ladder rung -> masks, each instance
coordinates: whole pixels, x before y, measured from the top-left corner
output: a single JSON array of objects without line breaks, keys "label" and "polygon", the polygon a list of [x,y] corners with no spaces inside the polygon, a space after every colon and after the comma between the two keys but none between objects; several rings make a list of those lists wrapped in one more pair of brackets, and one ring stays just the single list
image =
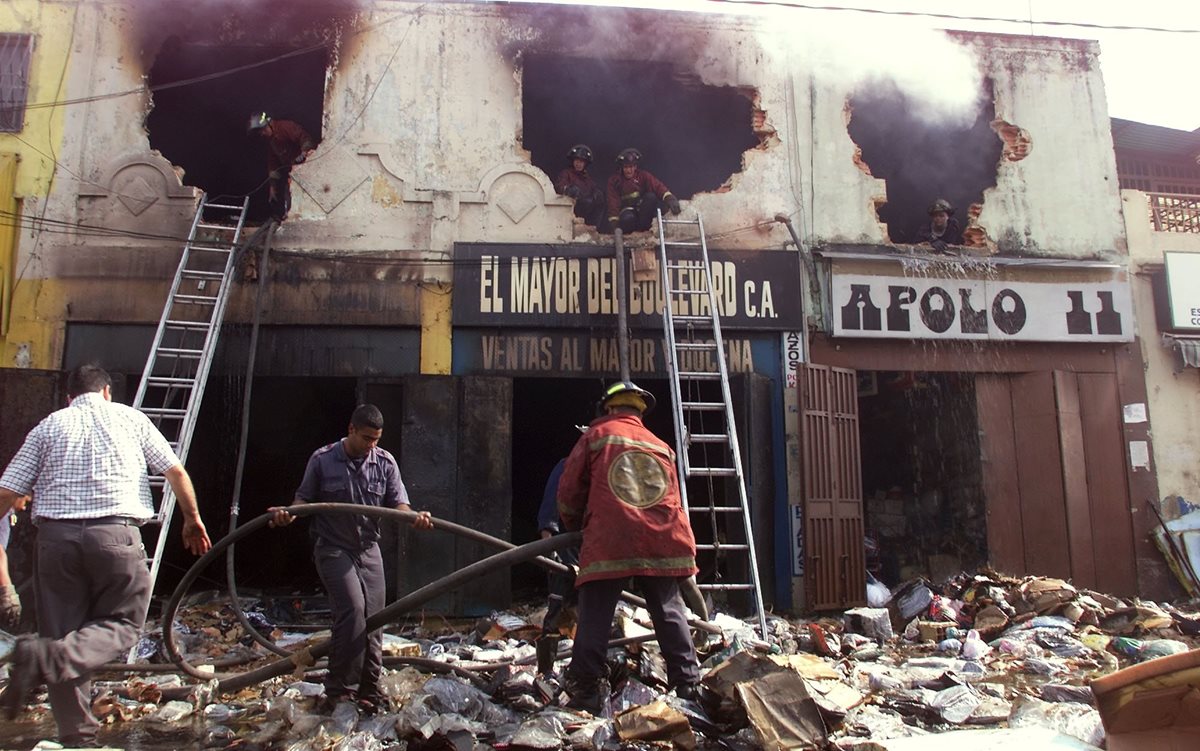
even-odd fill
[{"label": "ladder rung", "polygon": [[196,224],[197,228],[210,229],[229,231],[236,231],[238,226],[234,225],[214,224],[201,222]]},{"label": "ladder rung", "polygon": [[690,443],[724,443],[728,441],[728,436],[725,434],[707,434],[696,433],[688,435],[688,439]]},{"label": "ladder rung", "polygon": [[181,273],[184,278],[199,279],[222,279],[225,275],[223,271],[210,271],[190,269],[184,269]]},{"label": "ladder rung", "polygon": [[683,371],[678,373],[680,379],[701,380],[720,380],[720,372],[705,371],[701,372],[695,371]]},{"label": "ladder rung", "polygon": [[689,225],[697,226],[698,224],[697,220],[683,219],[684,220],[674,219],[676,220],[663,218],[661,223],[666,224]]},{"label": "ladder rung", "polygon": [[736,468],[717,467],[706,468],[699,467],[688,469],[688,476],[711,477],[737,477],[737,472]]},{"label": "ladder rung", "polygon": [[697,544],[697,550],[715,550],[738,551],[743,552],[749,550],[749,545],[745,544],[723,544],[719,545],[711,544]]},{"label": "ladder rung", "polygon": [[[702,247],[702,243],[694,241],[677,241],[667,240],[664,244],[668,246],[683,247]],[[680,264],[668,264],[668,268],[703,268],[695,265]]]},{"label": "ladder rung", "polygon": [[204,203],[202,209],[207,208],[224,209],[222,210],[243,211],[243,206],[228,205],[213,203]]},{"label": "ladder rung", "polygon": [[194,358],[198,359],[203,355],[203,350],[175,348],[160,347],[156,351],[156,356],[163,356],[183,358]]},{"label": "ladder rung", "polygon": [[198,322],[174,320],[169,319],[165,322],[167,327],[172,327],[191,330],[207,330],[211,328],[211,322],[199,321]]},{"label": "ladder rung", "polygon": [[181,294],[176,294],[173,298],[173,302],[179,302],[193,304],[207,304],[211,305],[217,303],[217,298],[212,296]]},{"label": "ladder rung", "polygon": [[710,325],[712,324],[712,318],[707,316],[678,315],[674,315],[671,317],[673,322],[680,323],[704,323]]},{"label": "ladder rung", "polygon": [[187,247],[191,250],[196,250],[212,252],[230,253],[232,249],[230,247],[222,246],[215,246],[193,243],[189,242]]},{"label": "ladder rung", "polygon": [[682,402],[681,406],[684,410],[705,411],[723,411],[725,407],[724,402]]},{"label": "ladder rung", "polygon": [[676,349],[683,350],[715,350],[717,346],[715,342],[676,342],[675,345]]},{"label": "ladder rung", "polygon": [[192,386],[195,382],[195,378],[184,378],[160,376],[151,376],[146,379],[147,385],[161,385]]},{"label": "ladder rung", "polygon": [[728,513],[741,512],[741,508],[738,506],[689,506],[689,513],[719,513],[723,512]]},{"label": "ladder rung", "polygon": [[695,289],[673,288],[669,288],[669,293],[674,294],[708,295],[708,289]]},{"label": "ladder rung", "polygon": [[745,583],[737,584],[698,584],[698,588],[702,590],[733,591],[743,591],[752,590],[755,588],[753,584]]},{"label": "ladder rung", "polygon": [[187,414],[187,409],[147,407],[143,407],[139,410],[149,416],[156,416],[173,417],[177,416],[181,417]]}]

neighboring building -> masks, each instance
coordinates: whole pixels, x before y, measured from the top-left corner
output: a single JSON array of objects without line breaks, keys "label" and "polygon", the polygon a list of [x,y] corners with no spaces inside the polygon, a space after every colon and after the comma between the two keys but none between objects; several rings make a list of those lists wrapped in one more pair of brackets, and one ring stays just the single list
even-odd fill
[{"label": "neighboring building", "polygon": [[1170,519],[1200,504],[1200,355],[1200,216],[1200,130],[1192,132],[1114,119],[1113,132],[1134,283],[1133,291],[1145,366],[1150,421],[1154,428],[1153,461],[1158,479],[1159,501],[1164,516]]},{"label": "neighboring building", "polygon": [[[531,540],[543,481],[616,366],[610,239],[578,223],[550,183],[573,143],[589,143],[600,180],[626,145],[704,221],[726,297],[725,326],[767,594],[777,607],[836,607],[862,598],[862,531],[882,538],[881,567],[890,576],[938,574],[990,560],[1004,571],[1069,576],[1078,584],[1123,594],[1165,592],[1166,576],[1149,543],[1140,499],[1158,494],[1138,452],[1148,450],[1148,424],[1122,421],[1122,413],[1146,402],[1126,271],[1125,236],[1096,44],[1070,40],[957,33],[941,40],[981,75],[965,120],[938,120],[884,82],[854,83],[811,61],[779,19],[507,3],[297,2],[268,14],[253,3],[231,4],[221,13],[116,1],[56,4],[74,28],[60,92],[35,95],[64,123],[50,199],[25,203],[19,254],[22,274],[3,363],[57,370],[96,357],[132,383],[138,377],[200,189],[216,194],[251,194],[252,218],[265,216],[263,155],[241,130],[254,110],[298,121],[322,141],[314,157],[293,171],[293,212],[275,241],[243,492],[243,518],[290,497],[311,449],[339,435],[355,400],[381,404],[415,504],[500,536]],[[238,286],[189,463],[210,519],[220,518],[230,491],[247,331],[257,286]],[[632,287],[633,376],[668,401],[653,281]],[[480,555],[474,546],[415,535],[398,540],[410,553],[396,569],[396,586],[438,576]],[[967,249],[949,256],[905,246],[937,196],[956,203]],[[300,536],[292,554],[267,556],[241,551],[249,586],[266,586],[308,569]],[[511,580],[501,574],[438,605],[472,613],[508,604]],[[659,435],[671,435],[669,409],[650,422]],[[804,253],[798,253],[780,214],[796,228]]]}]

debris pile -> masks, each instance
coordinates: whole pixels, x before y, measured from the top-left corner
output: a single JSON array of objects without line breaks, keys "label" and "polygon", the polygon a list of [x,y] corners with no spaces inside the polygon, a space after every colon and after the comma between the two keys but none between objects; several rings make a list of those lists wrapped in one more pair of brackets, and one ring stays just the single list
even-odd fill
[{"label": "debris pile", "polygon": [[[538,675],[535,666],[540,613],[531,609],[498,614],[473,624],[412,625],[386,636],[390,664],[381,683],[385,701],[372,715],[348,702],[318,712],[323,694],[319,668],[297,660],[297,672],[230,695],[217,695],[217,680],[198,685],[170,672],[96,683],[95,712],[113,726],[101,739],[119,747],[122,729],[136,723],[166,729],[191,729],[198,747],[217,749],[285,749],[289,751],[342,751],[507,748],[534,749],[700,748],[767,749],[903,749],[929,735],[960,730],[954,748],[989,748],[993,744],[1052,742],[1064,748],[1103,748],[1106,734],[1088,682],[1125,666],[1189,651],[1200,634],[1200,616],[1163,605],[1079,590],[1063,580],[1041,577],[1016,579],[987,573],[958,576],[938,587],[916,579],[874,600],[883,606],[854,608],[838,616],[799,620],[769,617],[766,638],[750,623],[719,612],[712,620],[721,633],[696,632],[704,675],[698,700],[685,700],[667,691],[664,665],[644,611],[620,606],[609,653],[611,696],[602,717],[567,709],[558,686],[569,655],[569,639],[562,642],[554,674]],[[269,657],[243,630],[230,607],[209,603],[183,609],[175,631],[188,660],[212,665],[218,674],[234,663]],[[298,650],[322,635],[274,627],[263,613],[250,612],[250,623],[276,643]],[[440,673],[398,663],[418,657],[456,671]],[[161,659],[152,636],[138,647],[143,658]]]}]

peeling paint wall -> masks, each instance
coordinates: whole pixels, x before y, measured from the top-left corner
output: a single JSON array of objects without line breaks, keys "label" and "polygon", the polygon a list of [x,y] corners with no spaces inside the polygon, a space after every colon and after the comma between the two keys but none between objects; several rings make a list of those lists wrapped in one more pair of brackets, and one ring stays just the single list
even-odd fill
[{"label": "peeling paint wall", "polygon": [[[742,167],[721,189],[686,200],[684,212],[701,211],[715,247],[782,248],[790,237],[775,215],[789,215],[807,243],[883,244],[887,236],[874,208],[885,196],[884,183],[863,170],[845,125],[849,83],[817,78],[783,28],[748,19],[713,15],[527,5],[381,0],[364,4],[340,34],[325,94],[324,139],[312,160],[294,170],[294,210],[275,248],[299,254],[370,253],[381,269],[405,261],[383,275],[394,285],[444,282],[450,279],[449,254],[456,242],[608,242],[575,222],[570,201],[555,194],[548,175],[531,165],[523,147],[520,60],[531,53],[672,62],[706,85],[736,87],[754,97],[753,129],[763,141],[743,154]],[[64,130],[54,191],[46,205],[32,205],[58,222],[103,227],[138,236],[103,237],[83,227],[21,240],[26,319],[42,333],[29,361],[36,367],[57,367],[65,320],[152,320],[171,267],[195,205],[196,193],[165,159],[151,151],[143,123],[153,98],[144,93],[106,95],[140,88],[150,52],[140,47],[137,2],[23,3],[44,9],[41,24],[61,28],[63,18],[77,13],[61,93],[38,89],[30,99],[94,99],[55,110]],[[977,242],[1005,252],[1071,257],[1123,254],[1125,245],[1097,46],[1089,42],[956,34],[977,53],[984,73],[994,84],[997,138],[1010,145],[975,220]],[[402,307],[421,297],[416,291],[381,296],[366,288],[344,298],[343,321],[378,315],[399,325],[420,326],[420,312]],[[317,315],[330,297],[310,294],[313,281],[301,274],[283,281],[274,292],[289,303],[271,307],[280,322]]]},{"label": "peeling paint wall", "polygon": [[1200,370],[1193,368],[1178,369],[1178,356],[1162,344],[1155,314],[1155,302],[1150,273],[1144,266],[1158,267],[1164,262],[1164,251],[1200,252],[1200,235],[1153,231],[1150,219],[1148,194],[1139,191],[1122,190],[1124,216],[1128,237],[1130,262],[1134,272],[1131,283],[1147,388],[1150,423],[1153,427],[1153,452],[1160,497],[1180,496],[1194,503],[1200,503],[1200,412],[1195,407],[1200,396]]}]

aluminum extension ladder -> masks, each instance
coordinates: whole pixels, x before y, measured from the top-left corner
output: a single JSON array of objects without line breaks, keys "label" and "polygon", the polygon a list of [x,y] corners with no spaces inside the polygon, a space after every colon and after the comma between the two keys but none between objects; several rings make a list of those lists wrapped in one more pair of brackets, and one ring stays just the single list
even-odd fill
[{"label": "aluminum extension ladder", "polygon": [[701,590],[750,593],[763,639],[768,635],[744,473],[734,418],[727,365],[702,219],[666,219],[658,212],[660,273],[663,293],[663,322],[668,374],[673,404],[678,471],[683,505],[694,530],[705,523],[713,541],[696,544],[703,576],[710,564],[715,582],[698,584]]},{"label": "aluminum extension ladder", "polygon": [[[239,204],[210,203],[206,195],[202,195],[160,320],[133,404],[151,419],[167,439],[181,461],[185,463],[202,401],[205,385],[213,359],[228,298],[246,217],[248,197]],[[176,500],[170,486],[160,474],[149,478],[149,485],[162,491],[157,514],[148,522],[159,528],[153,557],[149,561],[152,592],[162,562]]]}]

